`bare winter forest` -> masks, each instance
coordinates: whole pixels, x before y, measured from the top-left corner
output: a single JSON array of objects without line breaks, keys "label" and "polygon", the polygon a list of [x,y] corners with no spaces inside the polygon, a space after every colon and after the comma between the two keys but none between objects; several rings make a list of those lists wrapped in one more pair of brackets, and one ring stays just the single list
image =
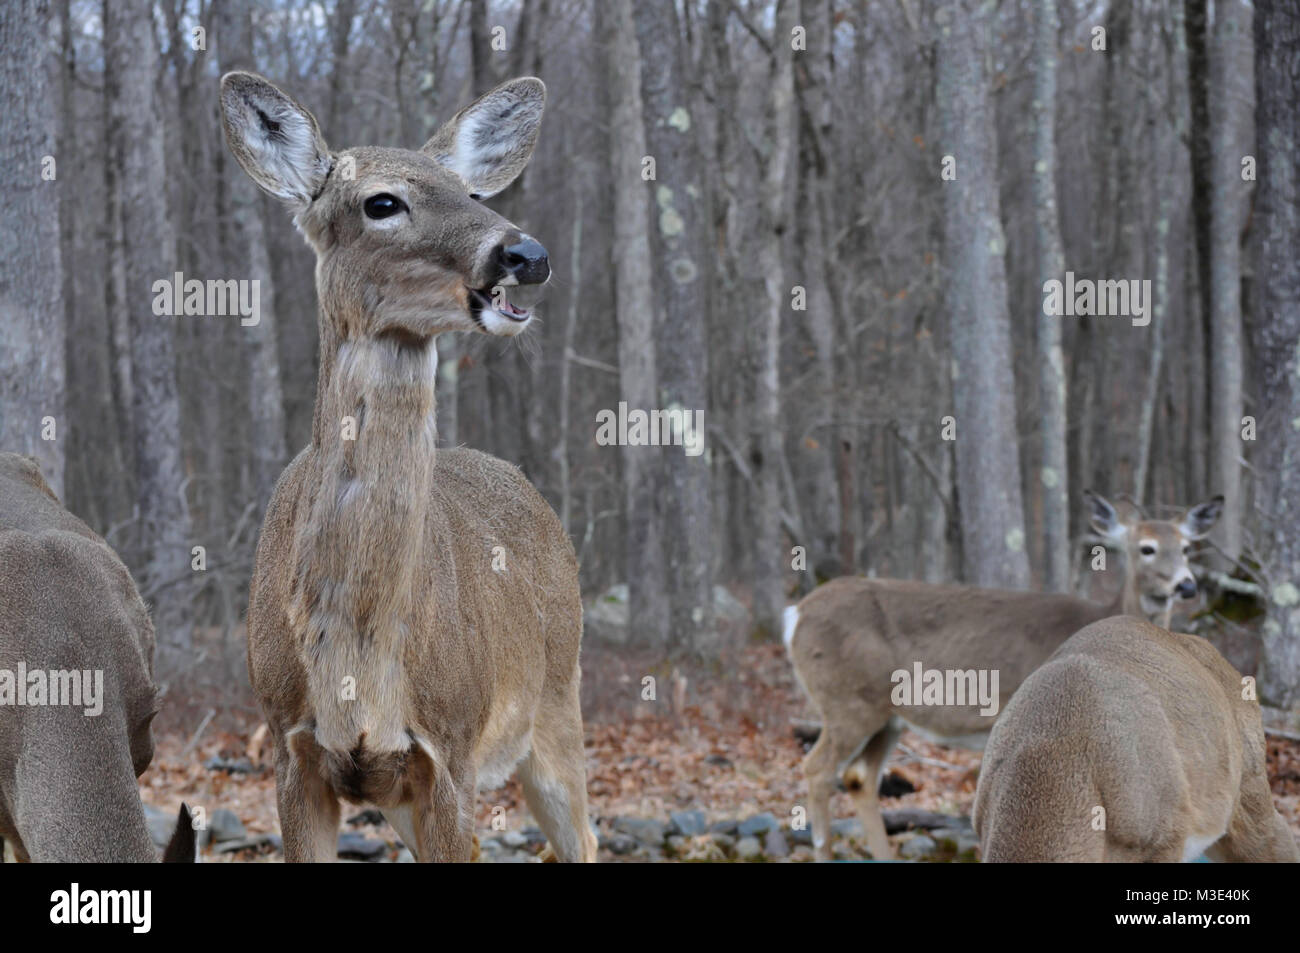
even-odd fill
[{"label": "bare winter forest", "polygon": [[[1205,638],[1258,687],[1273,804],[1300,834],[1300,8],[1286,0],[10,0],[0,6],[0,450],[33,455],[57,498],[121,556],[152,616],[162,700],[155,765],[140,781],[146,804],[174,811],[181,799],[222,815],[207,855],[251,860],[279,850],[273,769],[284,750],[282,726],[249,682],[250,583],[276,480],[304,446],[323,456],[357,330],[333,303],[352,288],[327,256],[354,226],[328,216],[351,183],[406,181],[365,199],[365,241],[394,221],[418,225],[422,188],[368,145],[434,156],[513,231],[506,256],[547,256],[550,276],[522,334],[491,330],[532,304],[526,295],[489,300],[467,279],[456,284],[476,324],[383,328],[399,354],[431,354],[437,454],[467,446],[515,464],[551,507],[576,553],[585,623],[581,667],[588,795],[603,858],[801,859],[823,849],[814,802],[811,835],[797,823],[821,750],[842,772],[828,789],[839,856],[973,857],[974,834],[934,818],[971,814],[980,760],[909,733],[875,750],[857,736],[837,750],[815,675],[794,672],[781,641],[784,610],[839,576],[1075,594]],[[532,856],[543,844],[525,809],[528,777],[478,798],[478,839],[493,858]],[[498,133],[529,162],[476,186],[456,156],[490,119],[457,111],[487,93],[500,114],[523,110],[529,129]],[[380,529],[339,520],[298,528],[292,551],[340,539],[330,567],[380,588],[402,573],[399,555],[364,577]],[[343,809],[351,857],[393,856],[422,836]],[[957,645],[983,610],[920,592],[916,624]],[[396,523],[414,473],[403,450],[384,449],[399,489],[373,512]],[[522,546],[512,510],[485,496],[476,505],[501,519],[498,575]],[[474,216],[460,194],[425,226],[449,234]],[[885,593],[833,619],[903,618]],[[1178,533],[1167,572],[1146,547],[1161,532]],[[384,298],[382,254],[355,280]],[[872,826],[876,771],[892,846]],[[500,596],[483,619],[512,619],[514,597]],[[334,486],[308,462],[303,485]],[[990,646],[984,665],[1019,671]],[[291,153],[314,150],[321,178]],[[488,232],[455,238],[477,249]]]}]

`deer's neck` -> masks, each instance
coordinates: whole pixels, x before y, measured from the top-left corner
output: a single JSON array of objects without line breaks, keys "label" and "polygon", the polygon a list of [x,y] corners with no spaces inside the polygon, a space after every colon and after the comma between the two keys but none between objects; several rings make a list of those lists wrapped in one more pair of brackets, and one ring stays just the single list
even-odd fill
[{"label": "deer's neck", "polygon": [[295,545],[298,567],[293,603],[295,628],[309,673],[318,742],[333,750],[353,750],[363,732],[368,749],[398,750],[410,745],[405,733],[401,687],[403,645],[414,602],[416,573],[424,563],[422,551],[435,451],[435,386],[436,348],[431,340],[420,346],[391,339],[327,340],[323,335],[321,373],[315,419],[310,514],[299,524]]},{"label": "deer's neck", "polygon": [[1126,565],[1125,580],[1118,593],[1105,608],[1105,617],[1117,615],[1124,615],[1147,618],[1141,604],[1135,576]]}]

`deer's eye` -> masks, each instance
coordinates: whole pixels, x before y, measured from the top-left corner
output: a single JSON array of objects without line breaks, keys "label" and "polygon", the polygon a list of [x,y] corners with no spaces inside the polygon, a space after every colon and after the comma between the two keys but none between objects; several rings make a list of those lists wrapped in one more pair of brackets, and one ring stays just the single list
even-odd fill
[{"label": "deer's eye", "polygon": [[364,207],[365,214],[372,219],[383,219],[408,209],[404,202],[391,194],[382,193],[370,197],[365,200]]},{"label": "deer's eye", "polygon": [[1144,556],[1154,556],[1156,552],[1156,546],[1149,544],[1144,544],[1140,546],[1140,553]]}]

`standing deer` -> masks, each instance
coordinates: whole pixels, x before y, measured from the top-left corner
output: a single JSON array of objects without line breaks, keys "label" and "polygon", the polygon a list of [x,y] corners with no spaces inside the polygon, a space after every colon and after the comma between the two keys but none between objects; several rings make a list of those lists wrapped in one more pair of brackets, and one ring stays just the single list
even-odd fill
[{"label": "standing deer", "polygon": [[[157,862],[136,783],[154,757],[151,723],[158,710],[158,692],[153,680],[154,628],[127,569],[106,542],[60,504],[32,457],[0,452],[0,847],[7,842],[17,860],[41,862]],[[187,808],[183,806],[163,860],[190,863],[195,859],[195,835]]]},{"label": "standing deer", "polygon": [[1274,806],[1265,768],[1265,742],[1259,706],[1238,672],[1203,638],[1171,632],[1139,619],[1115,617],[1093,623],[1072,636],[1022,684],[992,729],[977,787],[973,818],[985,862],[1188,862],[1204,852],[1211,860],[1237,862],[1300,862],[1295,838]]},{"label": "standing deer", "polygon": [[895,705],[893,673],[922,664],[927,668],[950,671],[996,670],[1000,711],[1020,683],[1072,634],[1092,622],[1118,614],[1160,618],[1166,625],[1176,597],[1193,598],[1198,590],[1187,560],[1189,542],[1205,537],[1222,511],[1222,496],[1189,509],[1180,521],[1155,521],[1120,515],[1107,500],[1087,491],[1091,528],[1126,551],[1125,581],[1113,603],[1104,606],[1063,594],[995,590],[900,580],[847,577],[831,581],[786,610],[784,637],[797,677],[821,715],[822,731],[802,764],[809,787],[809,814],[817,859],[831,858],[829,801],[840,780],[854,799],[871,853],[877,859],[893,857],[877,798],[878,778],[905,725],[941,743],[979,749],[986,740],[994,717],[981,713],[978,702],[969,706]]},{"label": "standing deer", "polygon": [[575,553],[554,512],[515,467],[470,449],[435,450],[435,335],[449,330],[513,336],[527,328],[533,314],[519,302],[550,276],[545,248],[478,202],[510,185],[527,164],[539,132],[546,87],[534,77],[507,81],[458,113],[418,152],[368,146],[331,154],[310,112],[261,77],[237,71],[223,77],[220,97],[226,138],[236,160],[261,188],[291,205],[295,223],[317,254],[320,363],[312,442],[284,471],[271,498],[257,551],[248,618],[248,670],[272,734],[279,812],[287,861],[334,860],[341,800],[377,805],[420,861],[466,861],[472,856],[475,789],[499,787],[516,767],[529,806],[561,861],[593,861],[597,846],[588,821],[578,659],[583,619]]}]

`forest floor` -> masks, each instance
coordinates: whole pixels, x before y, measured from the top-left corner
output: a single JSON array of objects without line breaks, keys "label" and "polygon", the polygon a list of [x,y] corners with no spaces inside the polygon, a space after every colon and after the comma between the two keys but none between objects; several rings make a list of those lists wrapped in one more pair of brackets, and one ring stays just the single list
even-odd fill
[{"label": "forest floor", "polygon": [[[786,827],[806,796],[800,763],[806,746],[795,737],[791,722],[815,716],[793,679],[783,647],[766,645],[740,649],[710,672],[663,671],[599,648],[583,652],[589,811],[603,833],[615,818],[647,818],[667,823],[671,811],[702,810],[710,823],[769,812]],[[154,763],[140,781],[145,802],[173,813],[181,801],[213,811],[222,807],[234,812],[250,834],[278,833],[273,771],[254,705],[243,704],[220,712],[198,736],[176,724],[159,734]],[[939,747],[908,731],[891,757],[889,771],[915,788],[911,793],[881,799],[884,809],[914,808],[968,816],[974,799],[979,753]],[[1269,737],[1268,764],[1275,804],[1300,835],[1300,743]],[[514,778],[505,787],[478,795],[477,822],[480,838],[534,824]],[[384,822],[347,824],[360,811],[345,805],[341,830],[393,844],[398,838]],[[218,860],[280,859],[279,853],[248,851],[204,858]],[[847,794],[837,793],[832,801],[832,817],[849,818],[855,814]],[[189,706],[196,717],[183,719],[196,727],[203,721],[202,706]],[[602,848],[601,860],[621,860]],[[653,700],[644,679],[653,676]],[[807,857],[807,849],[796,849],[794,859]]]}]

